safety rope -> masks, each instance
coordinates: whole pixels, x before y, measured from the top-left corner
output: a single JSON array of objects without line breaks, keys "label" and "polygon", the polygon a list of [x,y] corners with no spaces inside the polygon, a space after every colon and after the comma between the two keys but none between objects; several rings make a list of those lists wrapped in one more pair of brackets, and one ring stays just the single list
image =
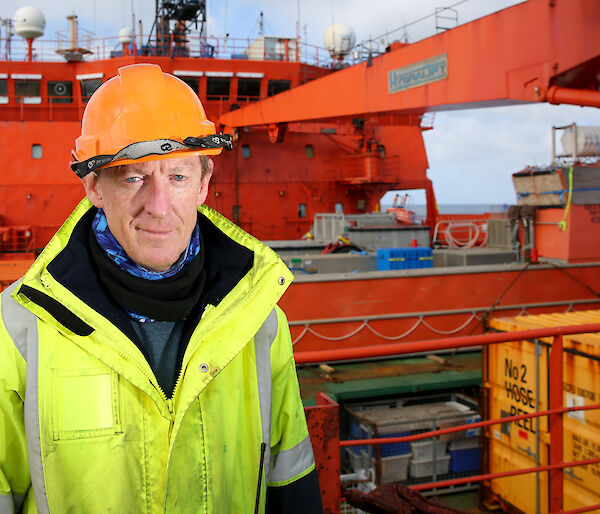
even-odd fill
[{"label": "safety rope", "polygon": [[372,333],[381,338],[390,341],[396,341],[404,338],[411,334],[421,323],[424,317],[420,316],[415,324],[409,329],[405,332],[397,336],[387,336],[380,333],[367,323],[367,327]]},{"label": "safety rope", "polygon": [[[474,311],[467,320],[452,330],[443,330],[437,329],[425,320],[423,315],[420,315],[414,324],[407,331],[395,336],[388,336],[381,333],[371,326],[368,320],[363,321],[357,328],[346,334],[339,336],[327,336],[318,332],[311,328],[310,323],[307,323],[300,334],[293,340],[292,345],[296,344],[305,337],[308,332],[320,339],[327,341],[342,341],[350,338],[356,335],[361,331],[366,328],[376,336],[387,341],[397,341],[408,336],[416,330],[421,324],[434,333],[441,335],[453,335],[467,328],[474,320],[481,321],[488,318],[492,310],[488,309],[483,311],[481,317]],[[575,312],[574,304],[568,303],[564,313]],[[516,316],[521,316],[528,315],[529,311],[523,306]],[[456,354],[456,348],[446,360],[447,363]]]},{"label": "safety rope", "polygon": [[366,321],[356,329],[347,334],[343,336],[336,337],[326,336],[318,333],[308,326],[307,327],[309,332],[318,337],[325,340],[332,341],[340,341],[352,337],[362,330],[369,322]]},{"label": "safety rope", "polygon": [[570,208],[572,198],[573,188],[573,166],[569,167],[568,181],[568,185],[569,185],[567,202],[563,216],[562,220],[558,224],[560,229],[564,232],[567,230],[567,225],[566,221]]},{"label": "safety rope", "polygon": [[477,313],[473,313],[466,322],[454,329],[447,331],[437,329],[429,324],[421,314],[418,318],[414,325],[404,332],[395,336],[387,336],[379,332],[371,326],[368,320],[363,321],[363,323],[355,329],[348,333],[340,336],[327,336],[318,332],[311,328],[310,324],[306,324],[299,336],[294,339],[292,343],[294,345],[300,341],[308,333],[326,341],[340,341],[348,339],[354,336],[366,328],[379,338],[390,341],[396,341],[405,338],[417,329],[421,325],[423,325],[433,332],[442,335],[452,335],[457,333],[464,329],[474,320],[479,320],[480,318]]},{"label": "safety rope", "polygon": [[438,334],[443,335],[451,335],[455,334],[459,332],[468,326],[474,319],[479,320],[479,316],[477,314],[473,313],[469,319],[464,323],[455,329],[449,331],[445,331],[436,329],[424,320],[423,319],[423,324],[432,331]]}]

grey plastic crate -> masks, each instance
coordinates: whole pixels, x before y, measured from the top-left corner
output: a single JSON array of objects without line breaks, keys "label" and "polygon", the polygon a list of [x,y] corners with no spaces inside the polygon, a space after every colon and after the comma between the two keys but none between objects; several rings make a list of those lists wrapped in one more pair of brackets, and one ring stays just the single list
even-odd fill
[{"label": "grey plastic crate", "polygon": [[435,441],[431,439],[410,442],[411,449],[414,459],[418,461],[428,459],[432,459],[434,455],[434,450],[437,457],[441,457],[446,455],[446,441]]},{"label": "grey plastic crate", "polygon": [[413,454],[405,454],[381,458],[381,470],[378,482],[381,484],[405,481],[408,476],[408,472],[409,462]]},{"label": "grey plastic crate", "polygon": [[356,472],[360,470],[367,470],[371,465],[372,458],[365,449],[361,449],[358,453],[354,451],[350,448],[345,448],[345,453],[346,453],[350,470]]},{"label": "grey plastic crate", "polygon": [[450,461],[450,457],[448,454],[447,456],[439,457],[435,459],[412,460],[410,464],[410,476],[416,478],[431,477],[433,474],[435,463],[435,475],[442,475],[448,473]]}]

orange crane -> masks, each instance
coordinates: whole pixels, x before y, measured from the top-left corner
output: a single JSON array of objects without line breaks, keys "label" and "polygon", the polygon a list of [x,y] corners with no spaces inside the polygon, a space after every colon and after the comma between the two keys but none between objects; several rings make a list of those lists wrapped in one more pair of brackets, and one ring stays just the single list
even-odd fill
[{"label": "orange crane", "polygon": [[600,107],[599,77],[600,69],[600,3],[596,0],[530,0],[412,44],[393,43],[386,53],[275,96],[222,115],[220,120],[223,125],[233,127],[333,119],[360,115],[381,116],[504,105],[526,102],[564,103]]},{"label": "orange crane", "polygon": [[[425,112],[537,102],[562,103],[600,107],[599,79],[600,75],[600,2],[596,0],[530,0],[412,44],[392,43],[386,53],[320,78],[278,95],[221,115],[220,122],[225,130],[261,125],[269,127],[271,142],[281,141],[289,127],[333,120],[355,120],[359,115],[362,128],[403,126],[406,131],[406,145],[418,150],[423,144],[419,121]],[[364,137],[361,181],[389,181],[389,162],[393,156],[386,152],[385,134],[372,132],[371,137]],[[436,215],[433,189],[425,174],[427,163],[425,153],[417,150],[409,159],[421,161],[393,168],[404,173],[410,168],[411,179],[404,178],[403,188],[423,187],[427,194],[429,225],[434,222]],[[408,152],[403,152],[399,160],[406,160]]]}]

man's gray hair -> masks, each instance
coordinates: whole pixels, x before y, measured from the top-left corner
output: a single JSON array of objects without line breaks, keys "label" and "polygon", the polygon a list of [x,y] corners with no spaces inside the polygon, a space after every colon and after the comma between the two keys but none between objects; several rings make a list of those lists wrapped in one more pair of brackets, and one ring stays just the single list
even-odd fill
[{"label": "man's gray hair", "polygon": [[209,163],[209,157],[205,155],[200,155],[199,157],[201,168],[201,174],[203,178],[210,170]]}]

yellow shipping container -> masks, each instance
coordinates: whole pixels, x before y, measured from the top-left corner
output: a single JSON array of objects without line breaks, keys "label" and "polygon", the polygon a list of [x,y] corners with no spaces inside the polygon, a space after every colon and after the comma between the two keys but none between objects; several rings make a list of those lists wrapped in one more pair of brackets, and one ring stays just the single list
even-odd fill
[{"label": "yellow shipping container", "polygon": [[[492,419],[549,409],[548,363],[552,337],[537,341],[519,341],[491,345],[484,349],[484,362],[485,416]],[[486,433],[488,469],[490,473],[533,467],[548,464],[550,435],[546,416],[494,425]],[[600,403],[600,333],[563,336],[563,406],[580,406]],[[548,471],[497,479],[489,482],[487,492],[526,513],[549,512]],[[563,415],[563,462],[600,458],[600,410],[574,411]],[[564,485],[563,508],[568,510],[600,504],[600,463],[564,469]],[[508,332],[547,327],[600,323],[600,310],[558,314],[548,314],[492,319],[490,323],[492,328],[502,332]]]}]

